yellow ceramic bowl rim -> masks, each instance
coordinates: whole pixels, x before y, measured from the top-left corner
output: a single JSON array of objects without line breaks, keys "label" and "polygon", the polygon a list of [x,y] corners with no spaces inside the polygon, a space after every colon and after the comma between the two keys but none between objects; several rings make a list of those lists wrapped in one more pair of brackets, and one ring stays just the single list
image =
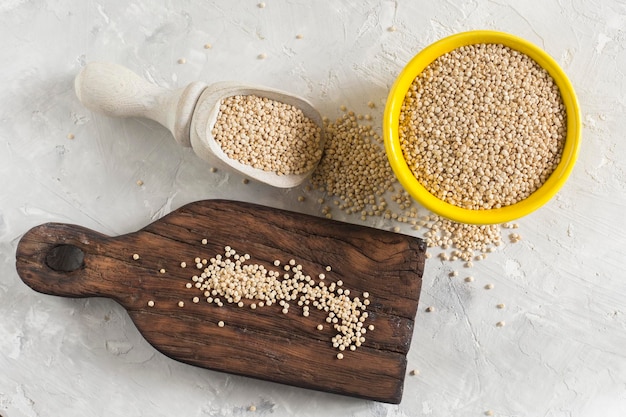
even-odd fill
[{"label": "yellow ceramic bowl rim", "polygon": [[[580,109],[574,90],[569,80],[556,61],[540,48],[523,39],[507,33],[483,30],[477,30],[457,34],[444,38],[430,45],[417,54],[405,67],[396,80],[390,91],[384,112],[383,129],[385,148],[391,167],[402,186],[412,197],[430,211],[439,215],[458,222],[472,224],[489,224],[504,223],[527,215],[546,203],[556,194],[566,181],[573,168],[579,151],[581,134]],[[438,57],[462,46],[481,43],[502,44],[527,55],[533,59],[551,75],[560,90],[566,110],[567,120],[567,134],[561,160],[555,170],[544,184],[526,199],[515,204],[496,209],[482,210],[465,209],[443,201],[431,194],[415,178],[403,157],[398,130],[400,110],[407,91],[414,80],[426,67]]]}]

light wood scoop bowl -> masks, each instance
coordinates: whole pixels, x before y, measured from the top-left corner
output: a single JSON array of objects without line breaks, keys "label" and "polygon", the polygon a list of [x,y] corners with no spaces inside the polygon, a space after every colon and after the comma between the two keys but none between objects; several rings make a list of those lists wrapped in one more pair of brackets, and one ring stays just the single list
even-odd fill
[{"label": "light wood scoop bowl", "polygon": [[180,145],[193,148],[196,155],[216,167],[238,173],[251,179],[281,188],[290,188],[299,185],[311,175],[319,161],[314,161],[313,168],[304,173],[281,175],[255,168],[228,157],[212,135],[212,130],[219,114],[219,108],[223,99],[237,95],[254,95],[291,105],[299,109],[321,129],[319,146],[323,151],[324,141],[323,122],[319,112],[305,99],[274,89],[231,82],[222,82],[209,85],[202,82],[193,82],[184,88],[172,90],[154,85],[123,66],[105,62],[93,62],[86,65],[77,76],[75,80],[75,90],[78,98],[84,106],[93,111],[112,117],[141,117],[153,120],[168,128]]}]

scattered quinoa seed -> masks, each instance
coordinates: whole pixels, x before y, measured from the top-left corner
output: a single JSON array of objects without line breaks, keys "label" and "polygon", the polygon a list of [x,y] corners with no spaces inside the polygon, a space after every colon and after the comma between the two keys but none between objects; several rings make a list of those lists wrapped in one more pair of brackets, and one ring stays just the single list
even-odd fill
[{"label": "scattered quinoa seed", "polygon": [[181,262],[180,267],[182,268],[186,268],[187,264],[186,266],[186,262]]},{"label": "scattered quinoa seed", "polygon": [[255,412],[257,408],[256,407],[255,405],[251,405],[248,407],[248,411],[253,412]]},{"label": "scattered quinoa seed", "polygon": [[[409,224],[413,230],[422,230],[424,239],[428,247],[440,247],[447,252],[439,258],[443,261],[462,261],[467,268],[474,264],[468,262],[482,260],[498,246],[502,244],[501,231],[502,225],[478,225],[458,223],[433,214],[418,213],[418,208],[408,193],[397,189],[397,181],[391,169],[382,144],[382,135],[376,133],[369,124],[362,124],[357,114],[343,106],[339,107],[343,113],[334,121],[325,120],[325,147],[324,154],[305,191],[318,191],[329,204],[325,206],[320,202],[320,210],[325,217],[333,217],[329,207],[349,215],[357,215],[363,222],[373,215],[385,221]],[[432,258],[432,251],[428,250],[424,256],[428,259]],[[374,102],[369,102],[369,108],[375,107]],[[309,197],[313,199],[319,198],[320,194]],[[397,225],[388,225],[390,230]],[[388,199],[388,192],[393,195]]]},{"label": "scattered quinoa seed", "polygon": [[144,182],[141,180],[137,180],[136,183],[139,187],[140,186],[144,185]]},{"label": "scattered quinoa seed", "polygon": [[156,303],[152,300],[149,300],[147,303],[147,304],[149,307],[153,307],[155,304]]},{"label": "scattered quinoa seed", "polygon": [[464,281],[470,283],[468,282],[472,282],[474,281],[474,277],[473,276],[469,276],[465,278]]},{"label": "scattered quinoa seed", "polygon": [[217,323],[218,327],[224,327],[225,325],[224,321],[220,321]]},{"label": "scattered quinoa seed", "polygon": [[296,39],[303,39],[304,36],[301,34],[297,34],[296,37]]},{"label": "scattered quinoa seed", "polygon": [[204,45],[204,49],[210,49],[212,48],[212,44],[210,43],[205,43]]},{"label": "scattered quinoa seed", "polygon": [[136,253],[132,255],[133,260],[139,260],[140,258],[139,254]]},{"label": "scattered quinoa seed", "polygon": [[259,2],[257,6],[260,8],[265,8],[266,4],[263,2]]},{"label": "scattered quinoa seed", "polygon": [[67,133],[67,139],[70,139],[71,140],[75,138],[75,135],[73,133],[69,133],[68,135]]},{"label": "scattered quinoa seed", "polygon": [[177,60],[178,64],[184,64],[186,63],[186,59],[185,58],[181,58]]},{"label": "scattered quinoa seed", "polygon": [[488,290],[495,288],[494,287],[494,285],[490,283],[488,284],[487,284],[483,287]]},{"label": "scattered quinoa seed", "polygon": [[[277,259],[270,263],[278,269],[268,269],[264,265],[249,263],[250,254],[238,254],[231,246],[224,246],[224,252],[206,259],[196,257],[195,261],[199,269],[186,284],[187,288],[196,289],[202,293],[207,303],[221,307],[226,303],[244,307],[244,301],[249,300],[251,310],[277,304],[283,314],[289,314],[291,304],[297,304],[303,317],[312,316],[311,310],[316,309],[326,313],[325,321],[337,332],[331,339],[333,346],[341,352],[348,350],[353,351],[365,343],[365,336],[369,314],[366,310],[370,302],[368,293],[363,292],[363,299],[352,296],[352,291],[340,280],[327,285],[323,280],[317,281],[305,272],[303,266],[294,259],[289,259],[284,263]],[[315,325],[319,331],[324,330],[324,325],[320,323]],[[193,303],[200,302],[200,297],[193,297]],[[374,330],[373,325],[369,325],[369,330]]]},{"label": "scattered quinoa seed", "polygon": [[500,321],[496,323],[496,326],[499,327],[503,327],[505,326],[505,322],[504,321]]},{"label": "scattered quinoa seed", "polygon": [[339,352],[341,353],[337,353],[336,357],[340,360],[344,358],[344,357],[343,353]]},{"label": "scattered quinoa seed", "polygon": [[505,304],[504,303],[500,303],[495,306],[499,309],[503,309],[505,308]]},{"label": "scattered quinoa seed", "polygon": [[183,306],[184,308],[184,303],[183,301],[179,301],[178,304],[178,306],[182,308]]},{"label": "scattered quinoa seed", "polygon": [[159,270],[159,273],[164,274],[166,273],[166,270],[162,268],[162,269]]},{"label": "scattered quinoa seed", "polygon": [[416,376],[419,375],[419,371],[415,369],[413,369],[408,373],[412,376]]},{"label": "scattered quinoa seed", "polygon": [[257,57],[259,60],[263,60],[267,58],[267,54],[266,53],[262,53],[257,56]]},{"label": "scattered quinoa seed", "polygon": [[396,26],[392,25],[393,26],[388,27],[388,31],[391,32],[395,32],[397,30]]}]

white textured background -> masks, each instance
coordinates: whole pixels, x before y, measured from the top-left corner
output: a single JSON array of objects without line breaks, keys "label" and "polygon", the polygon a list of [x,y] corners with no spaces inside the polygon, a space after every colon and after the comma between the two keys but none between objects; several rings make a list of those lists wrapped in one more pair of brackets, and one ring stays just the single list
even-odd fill
[{"label": "white textured background", "polygon": [[[622,416],[626,414],[626,228],[623,215],[626,209],[626,2],[620,1],[547,0],[519,1],[344,1],[266,0],[266,8],[257,8],[257,1],[0,0],[0,8],[0,414],[4,417],[65,416],[249,416],[248,405],[256,404],[258,416],[481,416],[489,409],[497,416]],[[468,29],[494,29],[510,32],[536,43],[554,57],[570,77],[581,103],[584,126],[580,158],[568,183],[550,204],[519,221],[522,243],[507,245],[471,270],[477,281],[469,284],[447,276],[457,265],[429,259],[408,366],[421,372],[406,378],[404,399],[400,405],[386,405],[221,374],[177,363],[158,353],[144,341],[120,306],[107,299],[74,300],[40,295],[24,285],[15,272],[15,249],[20,236],[33,226],[50,221],[77,223],[112,236],[137,230],[183,204],[200,199],[226,197],[318,214],[318,204],[296,204],[298,192],[277,191],[220,173],[216,174],[190,150],[179,147],[164,128],[145,120],[114,120],[88,112],[75,98],[72,79],[86,61],[109,60],[125,65],[164,87],[181,87],[192,81],[240,80],[273,86],[307,96],[325,116],[336,117],[342,104],[363,113],[369,100],[376,102],[375,119],[379,124],[387,91],[403,65],[424,46],[442,37]],[[490,292],[482,288],[487,282],[496,285]],[[434,313],[423,312],[428,305],[437,307]]]}]

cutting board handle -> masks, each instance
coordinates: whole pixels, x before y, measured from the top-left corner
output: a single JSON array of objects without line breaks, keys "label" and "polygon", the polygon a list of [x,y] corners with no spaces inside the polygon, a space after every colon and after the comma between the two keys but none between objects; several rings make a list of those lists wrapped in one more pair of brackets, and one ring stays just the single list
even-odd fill
[{"label": "cutting board handle", "polygon": [[122,272],[124,262],[116,262],[102,254],[104,244],[113,240],[106,236],[79,226],[57,223],[46,223],[29,230],[19,241],[16,254],[16,269],[22,280],[34,290],[46,294],[70,297],[86,297],[101,296],[114,297],[119,288],[119,284],[115,277]]},{"label": "cutting board handle", "polygon": [[168,128],[178,143],[184,146],[190,147],[190,128],[191,120],[196,103],[207,85],[201,82],[193,82],[183,89],[173,90],[160,87],[150,83],[135,73],[123,66],[107,62],[92,62],[87,64],[75,78],[75,91],[78,98],[84,106],[93,111],[112,117],[144,117],[155,121]]}]

